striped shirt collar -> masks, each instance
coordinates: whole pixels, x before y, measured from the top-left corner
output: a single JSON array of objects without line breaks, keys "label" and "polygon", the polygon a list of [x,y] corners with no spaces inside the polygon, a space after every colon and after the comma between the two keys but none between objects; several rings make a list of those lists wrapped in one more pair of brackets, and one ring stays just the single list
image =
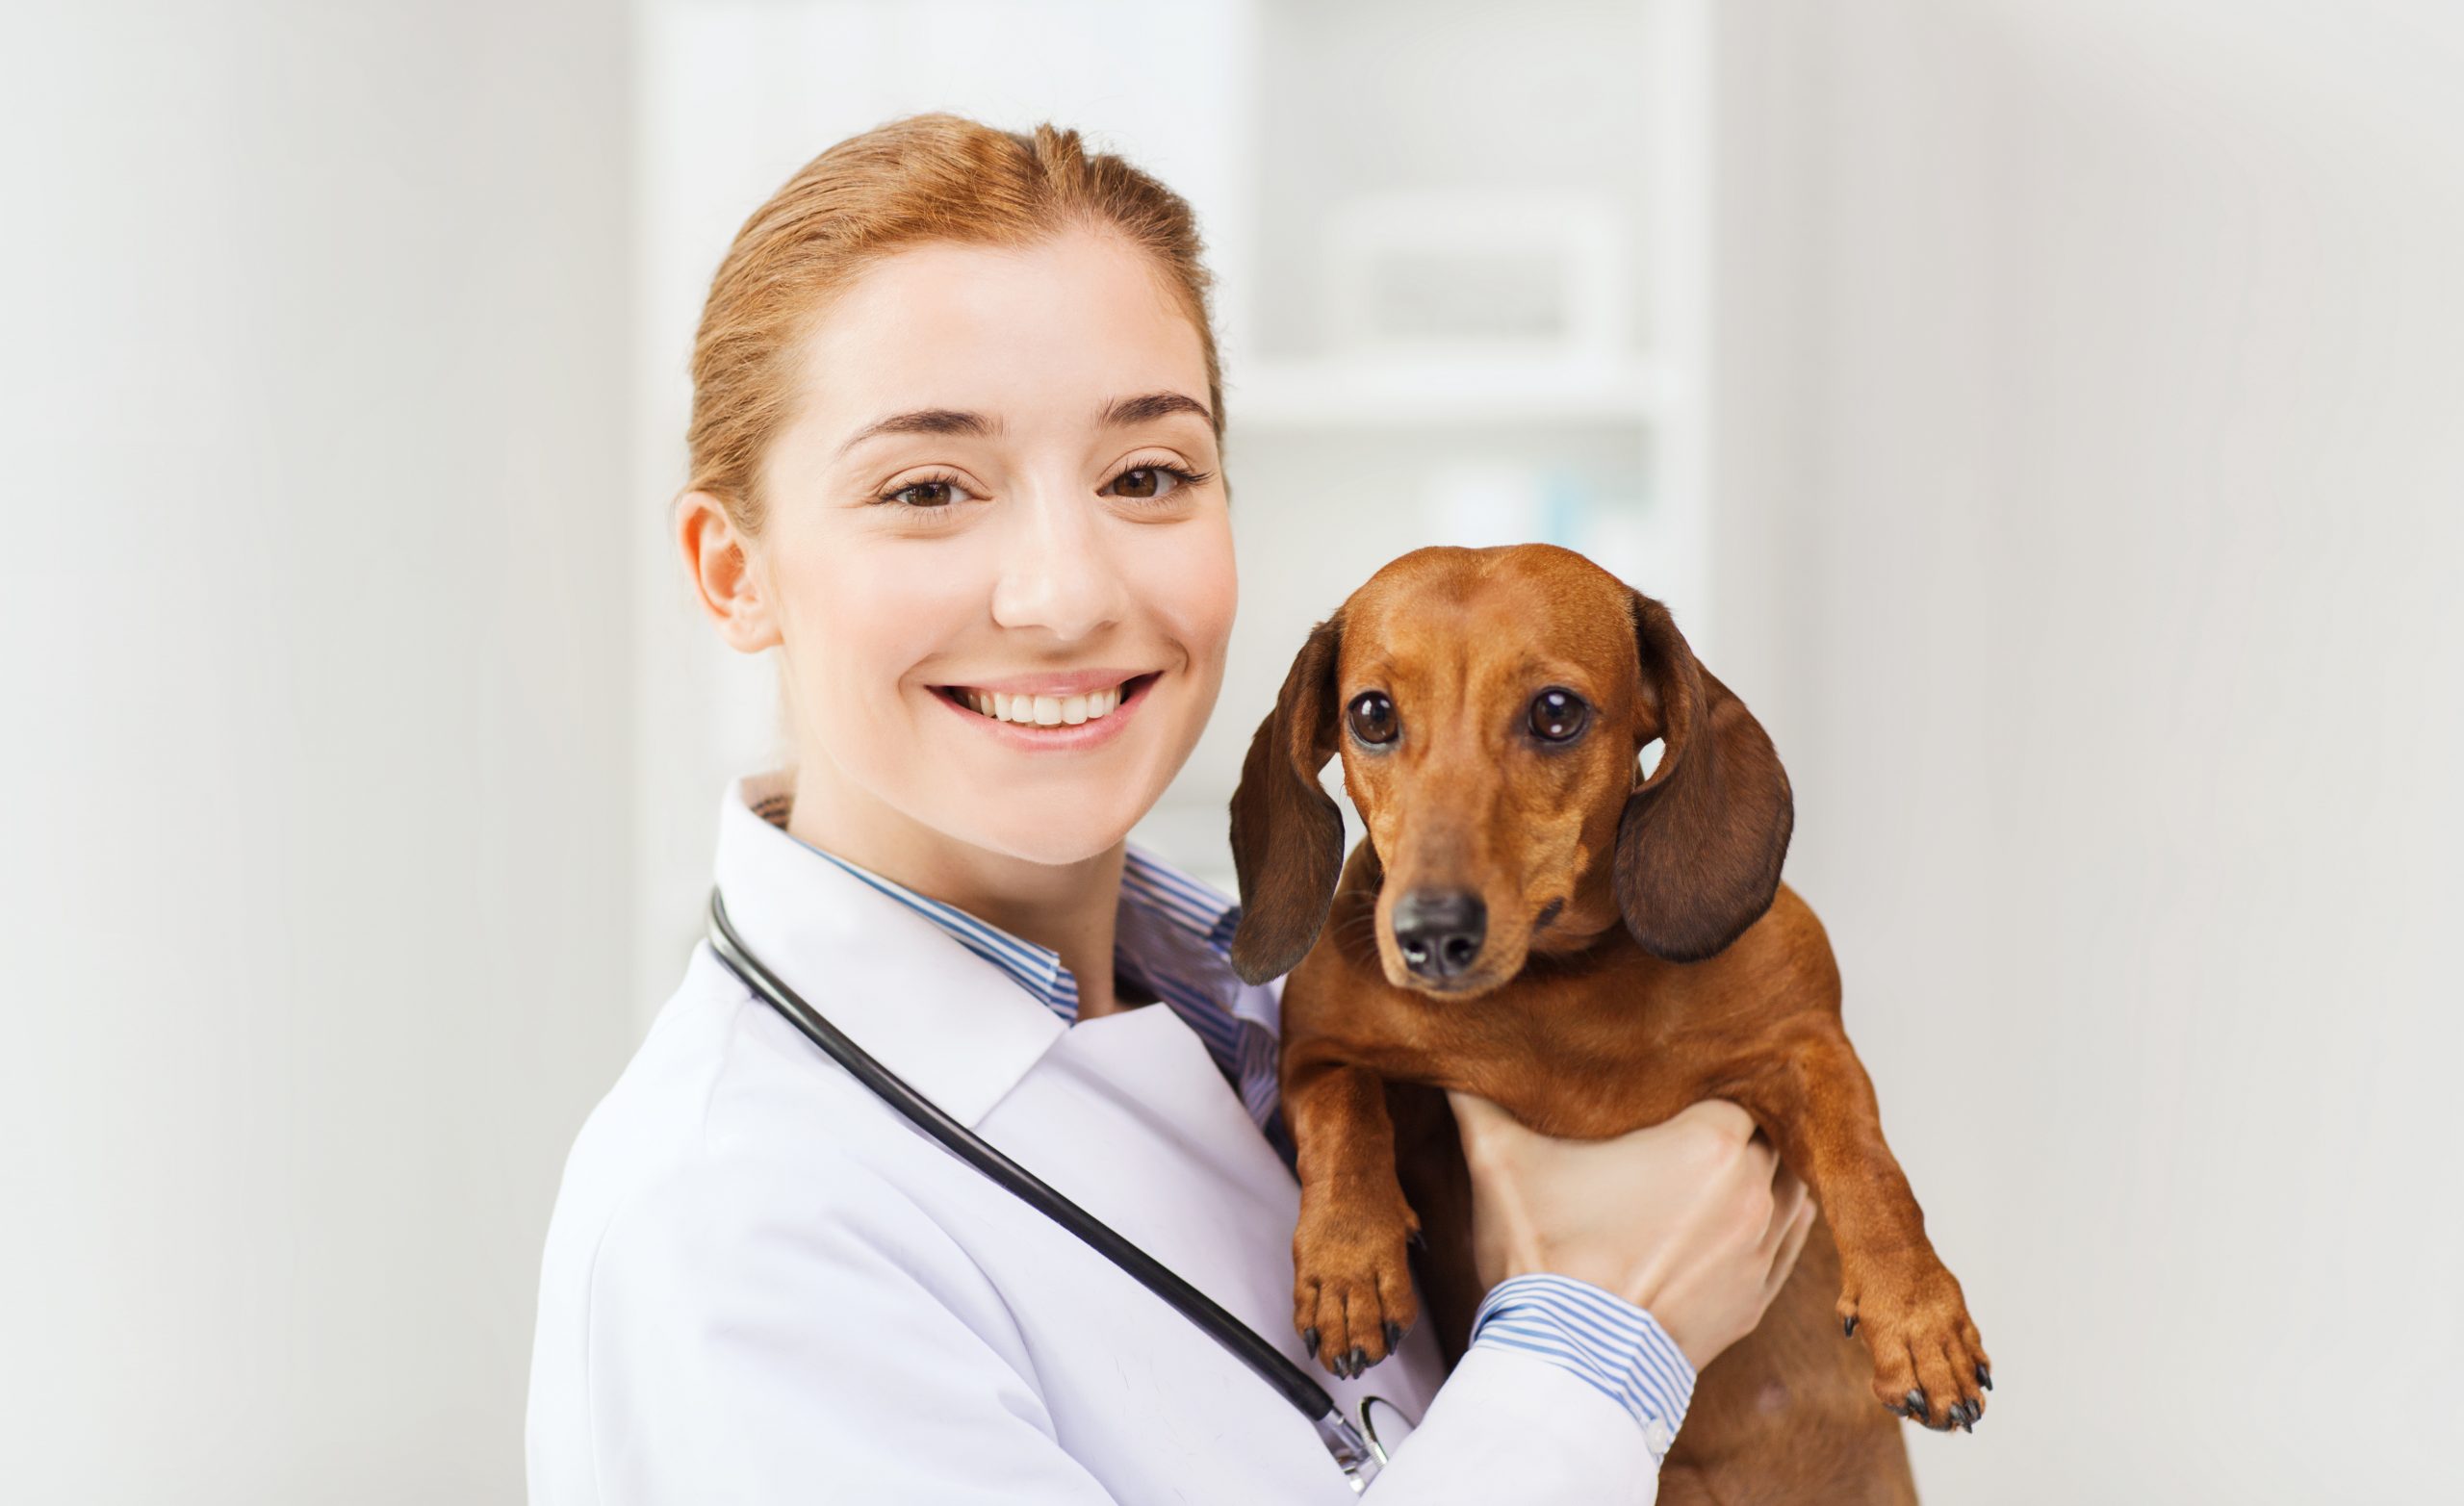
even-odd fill
[{"label": "striped shirt collar", "polygon": [[[1242,912],[1239,903],[1136,843],[1125,843],[1120,896],[1116,914],[1115,970],[1145,985],[1195,1034],[1247,1110],[1288,1163],[1293,1156],[1280,1115],[1276,1073],[1280,979],[1263,986],[1245,983],[1231,968],[1228,950]],[[1077,1021],[1079,983],[1058,953],[788,833],[798,846],[927,919],[971,953],[995,966],[1065,1025]],[[792,804],[792,785],[776,777],[747,787],[746,798],[755,812],[783,832]]]}]

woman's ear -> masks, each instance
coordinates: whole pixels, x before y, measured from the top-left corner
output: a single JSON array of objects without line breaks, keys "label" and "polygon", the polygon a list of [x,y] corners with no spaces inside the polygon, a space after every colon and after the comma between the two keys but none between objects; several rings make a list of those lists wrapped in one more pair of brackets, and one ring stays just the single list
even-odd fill
[{"label": "woman's ear", "polygon": [[1695,961],[1721,952],[1766,911],[1775,897],[1794,818],[1791,786],[1767,734],[1746,706],[1698,662],[1664,605],[1635,591],[1630,598],[1644,701],[1657,709],[1663,753],[1652,776],[1630,793],[1623,812],[1614,856],[1614,885],[1627,929],[1646,951],[1672,961]]},{"label": "woman's ear", "polygon": [[1315,626],[1293,662],[1275,706],[1255,731],[1231,805],[1230,836],[1243,908],[1229,954],[1236,974],[1256,984],[1289,972],[1308,953],[1326,918],[1343,862],[1343,821],[1337,805],[1319,784],[1319,774],[1336,748],[1335,677],[1341,639],[1341,611]]},{"label": "woman's ear", "polygon": [[752,545],[720,498],[708,492],[689,492],[677,498],[672,522],[688,578],[702,605],[725,641],[740,652],[755,653],[781,642],[778,625],[752,557]]}]

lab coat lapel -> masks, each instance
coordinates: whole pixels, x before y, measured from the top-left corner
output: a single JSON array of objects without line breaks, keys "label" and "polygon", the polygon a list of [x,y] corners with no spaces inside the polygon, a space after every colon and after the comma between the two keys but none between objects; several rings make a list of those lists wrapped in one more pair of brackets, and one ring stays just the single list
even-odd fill
[{"label": "lab coat lapel", "polygon": [[931,920],[808,849],[757,812],[755,804],[791,786],[791,771],[776,770],[732,780],[722,802],[716,874],[732,924],[756,957],[863,1049],[972,1129],[1067,1029],[1060,1017],[1029,996],[996,966],[972,953]]}]

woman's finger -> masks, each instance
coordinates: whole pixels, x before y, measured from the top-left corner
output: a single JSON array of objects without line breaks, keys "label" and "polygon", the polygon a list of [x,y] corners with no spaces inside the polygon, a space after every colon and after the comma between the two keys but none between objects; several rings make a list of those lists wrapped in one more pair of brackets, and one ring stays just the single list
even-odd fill
[{"label": "woman's finger", "polygon": [[1472,1158],[1476,1147],[1485,1147],[1484,1154],[1505,1154],[1509,1136],[1523,1127],[1503,1110],[1485,1098],[1450,1088],[1447,1095],[1455,1117],[1459,1136],[1468,1160]]},{"label": "woman's finger", "polygon": [[1790,1277],[1809,1236],[1818,1210],[1810,1196],[1807,1196],[1798,1205],[1794,1215],[1787,1226],[1764,1287],[1766,1307]]},{"label": "woman's finger", "polygon": [[1782,1161],[1776,1167],[1771,1180],[1773,1206],[1772,1214],[1760,1248],[1772,1252],[1787,1233],[1810,1194],[1804,1183]]},{"label": "woman's finger", "polygon": [[1515,1123],[1505,1111],[1487,1099],[1450,1087],[1447,1096],[1461,1134],[1465,1138],[1493,1134]]},{"label": "woman's finger", "polygon": [[1484,1098],[1454,1088],[1447,1088],[1446,1095],[1457,1121],[1467,1125],[1502,1113],[1494,1104]]},{"label": "woman's finger", "polygon": [[1733,1142],[1744,1143],[1756,1134],[1757,1126],[1751,1115],[1740,1106],[1724,1099],[1701,1100],[1681,1110],[1675,1118],[1695,1120],[1718,1131]]}]

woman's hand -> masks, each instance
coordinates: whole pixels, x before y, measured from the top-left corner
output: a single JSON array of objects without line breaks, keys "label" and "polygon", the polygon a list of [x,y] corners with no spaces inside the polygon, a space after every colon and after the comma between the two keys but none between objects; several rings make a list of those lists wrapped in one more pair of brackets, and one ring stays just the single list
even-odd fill
[{"label": "woman's hand", "polygon": [[1484,1288],[1515,1275],[1545,1271],[1590,1282],[1649,1311],[1698,1369],[1755,1327],[1795,1265],[1816,1210],[1802,1182],[1781,1163],[1745,1110],[1725,1099],[1699,1102],[1661,1124],[1604,1140],[1567,1140],[1532,1132],[1488,1100],[1449,1090],[1472,1178],[1476,1264]]}]

